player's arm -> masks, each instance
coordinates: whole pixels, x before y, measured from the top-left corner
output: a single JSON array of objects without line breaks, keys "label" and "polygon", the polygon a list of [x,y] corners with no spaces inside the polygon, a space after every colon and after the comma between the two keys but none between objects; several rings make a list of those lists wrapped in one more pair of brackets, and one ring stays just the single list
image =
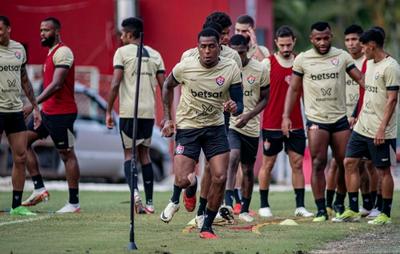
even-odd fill
[{"label": "player's arm", "polygon": [[165,80],[165,81],[162,87],[162,97],[163,103],[164,119],[161,124],[162,130],[162,135],[166,137],[169,137],[173,135],[175,131],[175,126],[172,120],[171,110],[174,96],[174,88],[178,86],[180,84],[179,83],[174,76],[172,72]]},{"label": "player's arm", "polygon": [[242,84],[240,83],[235,83],[237,84],[232,84],[229,89],[229,91],[230,99],[224,103],[224,111],[232,113],[233,116],[237,116],[241,114],[242,113],[244,109],[243,100],[243,91]]},{"label": "player's arm", "polygon": [[56,66],[55,70],[54,71],[52,82],[48,85],[38,97],[37,100],[39,104],[45,101],[51,97],[54,93],[61,89],[68,74],[70,66]]},{"label": "player's arm", "polygon": [[28,77],[25,64],[21,66],[21,84],[25,94],[31,104],[31,106],[27,108],[24,108],[24,115],[25,117],[30,114],[33,109],[34,123],[34,127],[35,129],[39,126],[41,122],[41,118],[40,113],[37,102],[35,98],[34,93],[31,82],[30,81]]},{"label": "player's arm", "polygon": [[387,93],[387,101],[384,107],[384,113],[383,118],[376,134],[374,140],[374,144],[377,145],[383,144],[385,141],[385,130],[390,120],[391,119],[397,105],[398,97],[398,92],[399,88],[398,86],[394,86],[392,87],[388,87]]},{"label": "player's arm", "polygon": [[113,128],[114,126],[114,122],[112,114],[112,110],[114,105],[114,103],[118,95],[120,84],[122,80],[124,71],[122,66],[115,66],[114,68],[113,75],[111,83],[111,89],[108,98],[108,100],[106,112],[106,124],[107,128]]},{"label": "player's arm", "polygon": [[161,72],[157,72],[156,77],[158,83],[161,90],[162,92],[163,85],[165,81],[165,72],[163,71]]},{"label": "player's arm", "polygon": [[236,125],[237,128],[243,128],[248,122],[248,121],[256,116],[264,109],[268,102],[270,86],[268,84],[268,86],[260,88],[260,96],[259,100],[253,110],[245,114],[240,115],[238,118],[239,118],[239,122]]},{"label": "player's arm", "polygon": [[251,44],[251,45],[255,47],[255,52],[253,56],[259,61],[261,61],[267,57],[263,53],[260,49],[257,43],[257,40],[255,32],[253,28],[249,27],[249,29],[248,33],[250,38]]},{"label": "player's arm", "polygon": [[284,111],[282,117],[282,130],[284,134],[284,135],[288,136],[289,134],[289,129],[290,131],[292,122],[291,124],[290,116],[293,109],[295,103],[298,97],[301,93],[302,89],[303,74],[293,71],[289,88],[286,95],[284,107]]},{"label": "player's arm", "polygon": [[359,70],[358,69],[355,65],[352,65],[348,67],[347,66],[346,71],[350,77],[360,85],[360,86],[365,87],[365,85],[364,74]]}]

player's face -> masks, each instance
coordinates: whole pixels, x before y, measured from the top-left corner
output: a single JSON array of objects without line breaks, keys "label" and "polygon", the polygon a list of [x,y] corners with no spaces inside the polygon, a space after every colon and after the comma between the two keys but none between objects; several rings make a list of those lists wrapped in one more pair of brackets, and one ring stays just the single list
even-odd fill
[{"label": "player's face", "polygon": [[375,43],[373,42],[367,42],[369,43],[364,43],[366,44],[361,43],[362,51],[365,55],[368,60],[370,60],[374,58],[375,47],[376,47]]},{"label": "player's face", "polygon": [[235,34],[239,34],[242,35],[247,38],[251,35],[249,35],[249,31],[250,25],[248,24],[244,24],[236,23],[235,26]]},{"label": "player's face", "polygon": [[310,39],[310,40],[314,47],[316,51],[320,54],[324,54],[328,53],[331,46],[332,38],[332,34],[330,29],[328,28],[327,28],[323,31],[319,31],[315,29],[311,32]]},{"label": "player's face", "polygon": [[1,20],[0,22],[0,45],[4,45],[7,44],[10,38],[11,27],[5,25]]},{"label": "player's face", "polygon": [[43,21],[40,26],[40,30],[41,42],[42,46],[47,47],[51,47],[53,46],[56,39],[57,34],[58,36],[58,31],[55,29],[54,24],[50,21]]},{"label": "player's face", "polygon": [[198,48],[200,57],[200,61],[202,65],[207,67],[211,67],[217,64],[220,51],[220,46],[217,41],[215,37],[212,36],[208,37],[202,37],[202,35],[199,39],[198,44]]},{"label": "player's face", "polygon": [[292,54],[294,47],[296,39],[291,36],[287,36],[289,37],[277,37],[279,38],[275,39],[275,43],[278,49],[279,54],[286,58],[289,58]]},{"label": "player's face", "polygon": [[349,53],[355,55],[359,54],[362,50],[361,43],[360,45],[359,39],[359,35],[355,33],[353,33],[345,35],[345,45]]},{"label": "player's face", "polygon": [[230,29],[229,27],[223,29],[221,34],[220,37],[220,43],[224,45],[228,45],[229,43],[230,37],[229,39]]},{"label": "player's face", "polygon": [[120,39],[121,39],[123,45],[125,45],[129,44],[129,41],[131,34],[126,31],[123,29],[122,28],[121,33]]},{"label": "player's face", "polygon": [[243,66],[247,58],[248,47],[244,45],[230,45],[231,48],[237,51],[241,59],[242,63]]}]

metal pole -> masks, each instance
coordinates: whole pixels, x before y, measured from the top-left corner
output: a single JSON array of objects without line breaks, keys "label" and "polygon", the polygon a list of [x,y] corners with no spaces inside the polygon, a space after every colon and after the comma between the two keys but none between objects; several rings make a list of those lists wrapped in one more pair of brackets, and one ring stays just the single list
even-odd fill
[{"label": "metal pole", "polygon": [[138,104],[139,94],[140,83],[141,69],[142,56],[143,48],[143,31],[140,34],[140,44],[139,44],[137,57],[138,57],[137,73],[134,106],[133,128],[132,141],[132,153],[131,168],[130,172],[131,176],[131,193],[130,198],[131,196],[130,209],[130,241],[128,246],[128,250],[136,250],[137,248],[134,238],[134,206],[135,202],[134,197],[134,182],[136,178],[134,176],[134,172],[137,172],[137,156],[136,149],[137,127]]}]

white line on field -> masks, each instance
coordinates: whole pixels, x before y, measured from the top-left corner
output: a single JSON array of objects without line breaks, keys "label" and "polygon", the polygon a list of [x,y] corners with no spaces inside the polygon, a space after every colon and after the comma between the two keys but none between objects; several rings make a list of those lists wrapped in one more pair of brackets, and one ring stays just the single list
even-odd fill
[{"label": "white line on field", "polygon": [[47,216],[43,216],[31,218],[27,219],[19,220],[4,222],[0,223],[0,227],[7,225],[16,224],[24,223],[29,222],[31,222],[41,220],[48,219],[52,217],[51,215],[45,215]]}]

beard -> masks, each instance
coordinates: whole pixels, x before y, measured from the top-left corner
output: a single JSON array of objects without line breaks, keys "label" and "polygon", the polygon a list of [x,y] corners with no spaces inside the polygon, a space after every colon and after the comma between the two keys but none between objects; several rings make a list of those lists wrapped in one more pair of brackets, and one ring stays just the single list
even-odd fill
[{"label": "beard", "polygon": [[42,46],[46,47],[50,47],[53,46],[54,43],[56,38],[54,37],[56,36],[50,36],[52,37],[45,38],[45,39],[41,41]]}]

